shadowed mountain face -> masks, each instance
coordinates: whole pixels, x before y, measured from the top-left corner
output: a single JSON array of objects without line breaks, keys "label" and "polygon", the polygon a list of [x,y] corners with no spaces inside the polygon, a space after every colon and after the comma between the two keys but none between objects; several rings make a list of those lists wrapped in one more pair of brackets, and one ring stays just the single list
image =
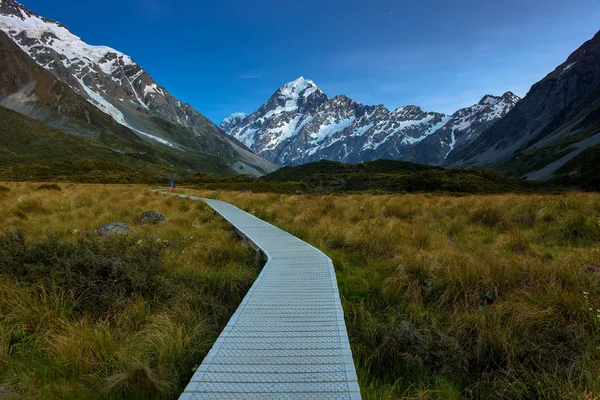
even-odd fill
[{"label": "shadowed mountain face", "polygon": [[355,163],[382,158],[404,160],[435,165],[442,164],[449,153],[469,144],[510,110],[520,98],[509,92],[500,97],[487,95],[476,105],[458,111],[450,116],[434,112],[425,112],[417,106],[405,106],[390,112],[385,106],[365,106],[345,96],[337,96],[330,99],[310,80],[300,78],[283,86],[257,111],[249,115],[241,113],[232,114],[222,122],[221,128],[265,158],[279,165],[295,165],[324,159]]},{"label": "shadowed mountain face", "polygon": [[[181,103],[155,82],[132,58],[109,47],[88,45],[62,25],[37,15],[13,0],[3,0],[0,4],[0,30],[4,32],[2,39],[3,53],[12,55],[9,60],[2,60],[5,67],[12,67],[10,73],[3,69],[1,93],[3,105],[49,123],[71,133],[78,133],[93,137],[94,126],[95,120],[87,121],[87,115],[78,104],[81,97],[132,133],[158,149],[170,148],[181,152],[194,152],[218,157],[232,170],[260,174],[273,170],[273,166],[255,155],[239,142],[227,135],[201,114],[188,105]],[[64,84],[61,94],[52,93],[50,97],[39,97],[38,79],[53,88],[51,80],[29,65],[20,73],[25,61],[18,55],[19,51],[31,58],[53,77]],[[70,108],[77,108],[81,113],[77,119],[87,122],[93,129],[80,130],[61,120],[59,116],[50,116],[40,110],[40,106],[52,109],[57,114],[72,118]],[[7,42],[7,38],[16,45],[11,48]]]},{"label": "shadowed mountain face", "polygon": [[600,32],[568,57],[566,61],[533,86],[527,95],[501,120],[484,133],[470,145],[448,156],[447,165],[453,165],[497,168],[512,174],[534,179],[547,179],[552,177],[555,172],[566,173],[578,171],[558,170],[586,149],[600,144],[600,62]]}]

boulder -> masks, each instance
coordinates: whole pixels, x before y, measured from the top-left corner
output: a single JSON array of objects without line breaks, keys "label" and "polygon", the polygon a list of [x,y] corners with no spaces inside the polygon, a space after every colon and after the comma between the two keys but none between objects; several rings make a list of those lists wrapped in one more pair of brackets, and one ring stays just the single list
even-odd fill
[{"label": "boulder", "polygon": [[166,218],[166,216],[158,212],[154,211],[148,211],[141,214],[140,221],[142,223],[146,223],[157,224],[164,221]]},{"label": "boulder", "polygon": [[121,222],[112,222],[102,226],[94,231],[92,231],[99,235],[104,236],[112,234],[126,234],[131,232],[131,229],[125,224]]}]

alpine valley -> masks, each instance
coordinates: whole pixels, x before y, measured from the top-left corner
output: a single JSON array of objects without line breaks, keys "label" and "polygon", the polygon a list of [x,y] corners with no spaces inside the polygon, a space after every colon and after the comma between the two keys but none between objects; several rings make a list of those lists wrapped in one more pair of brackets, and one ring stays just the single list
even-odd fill
[{"label": "alpine valley", "polygon": [[[69,163],[78,158],[106,160],[106,154],[119,161],[119,170],[124,164],[133,174],[152,171],[158,173],[193,173],[198,172],[263,174],[274,170],[275,166],[259,157],[239,142],[225,133],[195,109],[173,97],[130,57],[109,47],[88,45],[63,25],[36,14],[14,0],[1,0],[0,5],[0,105],[13,124],[32,126],[31,118],[51,129],[96,142],[86,147],[93,150],[61,160]],[[51,151],[43,155],[30,145],[31,154],[38,154],[34,162],[56,162],[56,155],[62,151]],[[24,140],[22,136],[12,140],[6,139],[5,154],[15,154],[17,150],[11,148],[19,140]],[[44,141],[46,148],[60,146],[62,142],[47,143],[48,137],[29,137],[31,143]],[[2,165],[16,161],[2,157]],[[98,173],[105,166],[91,168]],[[7,114],[6,109],[19,113]],[[97,157],[98,149],[102,155]]]},{"label": "alpine valley", "polygon": [[435,166],[492,169],[509,176],[534,180],[551,180],[590,189],[600,189],[600,99],[600,32],[585,43],[531,89],[523,99],[510,92],[497,96],[486,94],[478,103],[449,115],[410,105],[390,110],[383,105],[367,106],[342,95],[330,98],[312,81],[302,77],[279,88],[264,105],[251,114],[237,113],[226,118],[218,127],[199,112],[174,97],[129,56],[109,47],[89,45],[60,23],[40,16],[13,0],[0,0],[0,115],[3,121],[0,154],[0,179],[54,179],[88,181],[103,181],[110,174],[124,175],[128,183],[142,176],[160,179],[173,174],[193,176],[200,173],[265,175],[281,166],[295,166],[325,159],[353,164],[380,159],[398,160]]}]

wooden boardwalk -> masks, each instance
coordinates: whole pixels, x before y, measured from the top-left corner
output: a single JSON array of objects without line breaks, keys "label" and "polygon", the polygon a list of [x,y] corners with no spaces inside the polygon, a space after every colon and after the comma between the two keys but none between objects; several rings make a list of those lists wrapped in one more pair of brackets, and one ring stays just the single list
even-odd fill
[{"label": "wooden boardwalk", "polygon": [[177,196],[204,201],[233,225],[237,231],[263,252],[267,259],[264,268],[191,380],[181,396],[180,400],[221,399],[225,400],[246,399],[310,399],[353,400],[361,398],[345,324],[335,275],[331,259],[315,248],[292,235],[225,202],[183,195]]}]

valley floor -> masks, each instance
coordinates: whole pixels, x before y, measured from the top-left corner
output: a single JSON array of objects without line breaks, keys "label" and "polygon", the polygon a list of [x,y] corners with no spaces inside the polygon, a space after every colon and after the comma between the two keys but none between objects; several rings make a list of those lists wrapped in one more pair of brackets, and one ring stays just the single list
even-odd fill
[{"label": "valley floor", "polygon": [[193,194],[225,200],[269,222],[318,247],[333,259],[340,288],[348,331],[364,399],[540,399],[593,399],[600,395],[600,249],[600,196],[596,194],[452,196],[419,194],[411,195],[343,195],[337,196],[260,194],[188,191]]},{"label": "valley floor", "polygon": [[[292,195],[190,190],[186,193],[225,200],[324,250],[334,261],[351,344],[364,399],[594,398],[600,394],[600,200],[599,194],[451,196],[433,195]],[[144,186],[61,184],[61,191],[38,189],[39,183],[5,183],[0,195],[0,395],[16,394],[42,398],[138,398],[157,391],[167,398],[176,398],[260,270],[250,249],[243,247],[227,225],[203,204],[153,194]],[[134,232],[126,239],[99,238],[86,232],[115,219],[129,224]],[[140,225],[139,214],[152,208],[167,215],[167,221],[159,225]]]}]

